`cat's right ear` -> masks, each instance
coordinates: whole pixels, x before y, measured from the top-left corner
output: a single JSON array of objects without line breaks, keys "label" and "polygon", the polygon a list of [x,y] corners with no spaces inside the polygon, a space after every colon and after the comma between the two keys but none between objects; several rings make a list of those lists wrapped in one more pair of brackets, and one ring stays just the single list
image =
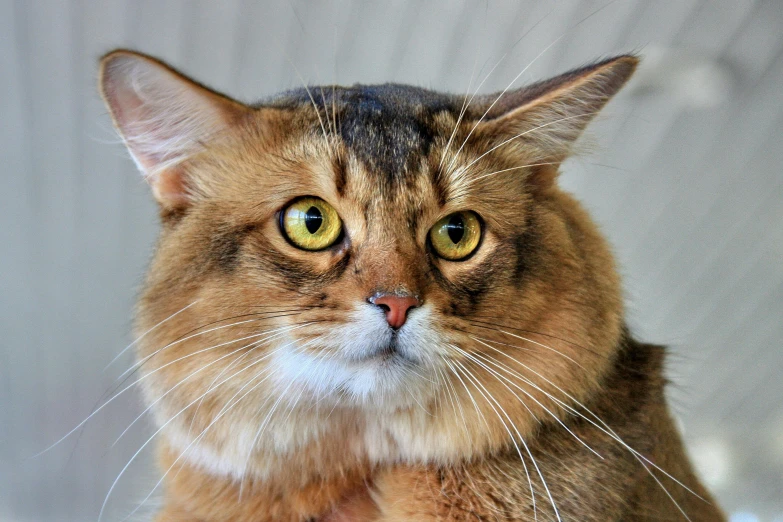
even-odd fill
[{"label": "cat's right ear", "polygon": [[243,117],[250,109],[191,80],[165,64],[151,57],[127,50],[116,50],[104,56],[100,63],[99,85],[101,94],[111,114],[114,123],[135,162],[151,186],[156,199],[166,210],[186,207],[193,196],[193,189],[183,164],[186,160],[201,151],[209,143],[226,132],[234,122]]},{"label": "cat's right ear", "polygon": [[522,88],[484,97],[477,103],[484,111],[483,121],[477,131],[492,144],[490,150],[508,151],[513,154],[517,151],[534,163],[559,164],[571,154],[575,142],[588,124],[629,79],[640,61],[635,55],[621,55],[570,71],[550,79]]}]

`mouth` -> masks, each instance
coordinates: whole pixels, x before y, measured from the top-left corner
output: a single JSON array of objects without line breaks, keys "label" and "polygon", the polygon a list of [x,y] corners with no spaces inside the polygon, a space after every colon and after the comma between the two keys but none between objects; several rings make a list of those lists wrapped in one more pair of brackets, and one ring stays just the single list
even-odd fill
[{"label": "mouth", "polygon": [[404,362],[410,363],[414,362],[399,349],[399,345],[396,334],[391,337],[388,343],[373,347],[367,350],[364,354],[353,357],[352,360],[356,362],[387,363],[398,362]]},{"label": "mouth", "polygon": [[394,344],[390,344],[378,350],[373,354],[369,355],[368,359],[369,358],[375,360],[387,361],[393,358],[398,357],[402,357],[397,348]]}]

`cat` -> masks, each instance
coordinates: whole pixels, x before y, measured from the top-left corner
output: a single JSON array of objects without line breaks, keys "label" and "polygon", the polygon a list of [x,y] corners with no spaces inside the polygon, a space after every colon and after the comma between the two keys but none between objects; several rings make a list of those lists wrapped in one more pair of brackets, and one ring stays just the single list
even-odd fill
[{"label": "cat", "polygon": [[725,520],[693,472],[664,401],[664,348],[635,341],[625,325],[619,278],[608,244],[577,201],[557,187],[558,170],[587,124],[633,74],[639,58],[629,54],[602,60],[533,85],[492,95],[459,96],[398,84],[310,87],[288,91],[256,105],[246,105],[202,86],[155,58],[120,49],[101,59],[99,86],[115,126],[149,185],[160,209],[161,233],[137,309],[139,381],[156,420],[163,503],[157,522],[563,520],[580,521]]}]

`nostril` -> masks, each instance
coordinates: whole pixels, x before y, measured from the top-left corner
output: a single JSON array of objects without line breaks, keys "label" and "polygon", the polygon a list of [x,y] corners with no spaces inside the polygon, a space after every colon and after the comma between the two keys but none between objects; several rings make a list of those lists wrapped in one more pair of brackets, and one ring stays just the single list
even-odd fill
[{"label": "nostril", "polygon": [[388,324],[394,329],[399,329],[405,322],[407,318],[407,314],[410,309],[420,305],[419,300],[413,296],[406,296],[382,294],[369,299],[369,301],[384,311]]}]

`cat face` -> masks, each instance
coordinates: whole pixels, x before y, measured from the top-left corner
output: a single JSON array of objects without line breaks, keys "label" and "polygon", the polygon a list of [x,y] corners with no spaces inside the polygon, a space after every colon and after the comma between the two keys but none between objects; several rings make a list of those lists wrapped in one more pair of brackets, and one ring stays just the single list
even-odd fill
[{"label": "cat face", "polygon": [[560,415],[559,401],[577,400],[594,389],[608,365],[621,327],[619,288],[609,250],[583,211],[555,186],[556,169],[587,122],[632,73],[635,58],[619,57],[522,90],[471,99],[399,85],[312,88],[289,92],[255,107],[244,106],[196,85],[160,63],[135,54],[120,51],[103,59],[102,91],[120,131],[161,206],[163,230],[139,306],[139,358],[148,397],[173,444],[190,449],[216,469],[233,473],[256,454],[289,454],[315,440],[344,437],[358,459],[447,459],[461,457],[508,440],[507,418],[520,434],[533,429],[539,417]]}]

